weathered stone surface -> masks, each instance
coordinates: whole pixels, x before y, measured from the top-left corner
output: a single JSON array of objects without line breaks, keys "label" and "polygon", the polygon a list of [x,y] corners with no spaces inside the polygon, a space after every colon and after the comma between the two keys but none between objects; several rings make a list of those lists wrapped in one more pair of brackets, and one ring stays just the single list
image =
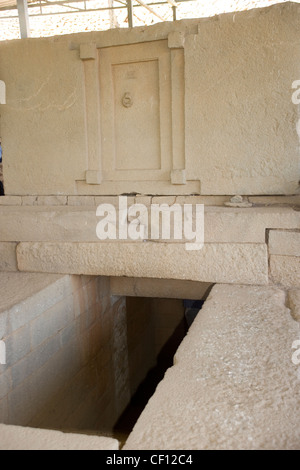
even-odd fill
[{"label": "weathered stone surface", "polygon": [[[13,308],[16,305],[35,296],[40,296],[40,293],[46,289],[49,289],[44,300],[49,302],[51,299],[47,299],[47,296],[51,298],[53,295],[53,301],[59,301],[61,298],[61,292],[67,290],[69,284],[71,284],[67,276],[63,276],[59,274],[48,274],[26,273],[0,273],[0,312]],[[38,305],[41,304],[41,297],[35,299]],[[16,325],[19,327],[25,324],[26,319],[24,319],[24,323]],[[12,318],[9,323],[15,323]],[[40,309],[44,308],[40,305]],[[16,316],[18,316],[18,312],[16,312]]]},{"label": "weathered stone surface", "polygon": [[300,256],[300,232],[287,231],[275,230],[271,230],[269,233],[269,253],[272,255]]},{"label": "weathered stone surface", "polygon": [[15,243],[1,243],[0,241],[0,272],[3,271],[17,271],[16,252],[16,248],[17,244]]},{"label": "weathered stone surface", "polygon": [[270,277],[273,283],[282,285],[289,288],[292,287],[300,287],[300,257],[292,256],[270,255]]},{"label": "weathered stone surface", "polygon": [[[100,219],[96,214],[97,205],[105,203],[112,204],[118,212],[119,204],[118,198],[95,197],[95,205],[91,203],[94,199],[86,199],[86,206],[77,206],[45,207],[41,206],[1,207],[0,212],[1,224],[0,241],[81,241],[85,242],[92,241],[98,241],[96,234],[96,226]],[[296,211],[289,207],[261,207],[248,209],[206,206],[204,216],[205,243],[265,243],[267,229],[300,229],[300,212]],[[175,203],[180,205],[182,212],[185,204],[201,204],[198,197],[189,197],[186,201],[182,198],[177,202],[175,197],[163,198],[156,197],[151,199],[153,204],[167,204],[171,207]],[[150,219],[151,207],[146,204],[149,200],[140,201],[137,197],[136,203],[145,204]],[[134,198],[128,198],[128,208],[135,203]],[[74,198],[74,204],[80,203],[78,199]],[[171,237],[173,237],[173,227],[171,227]]]},{"label": "weathered stone surface", "polygon": [[110,280],[110,286],[112,295],[119,295],[143,297],[147,297],[185,299],[193,299],[197,300],[202,298],[207,292],[212,285],[211,283],[166,279],[137,278],[119,277],[112,277]]},{"label": "weathered stone surface", "polygon": [[108,437],[68,433],[64,433],[57,431],[17,426],[12,426],[0,424],[1,439],[0,446],[1,450],[119,450],[119,444],[117,440]]},{"label": "weathered stone surface", "polygon": [[28,206],[37,205],[38,203],[38,196],[22,196],[22,205],[24,206]]},{"label": "weathered stone surface", "polygon": [[[291,101],[293,79],[297,80],[299,49],[299,6],[294,3],[274,6],[260,11],[249,11],[224,15],[214,18],[161,23],[147,28],[118,29],[114,31],[85,33],[72,35],[72,43],[68,36],[36,39],[32,41],[2,41],[1,46],[1,77],[9,89],[6,105],[1,110],[1,136],[5,144],[5,152],[9,157],[4,162],[5,188],[8,195],[86,194],[116,194],[135,191],[146,194],[188,194],[199,192],[206,195],[261,194],[293,194],[298,185],[298,138],[296,130],[297,108]],[[146,62],[149,43],[165,42],[169,63],[171,53],[183,53],[185,58],[177,69],[184,78],[172,81],[175,89],[180,80],[182,84],[177,88],[184,95],[185,109],[180,118],[179,135],[185,134],[185,156],[187,185],[171,186],[170,179],[172,168],[172,151],[168,153],[168,162],[159,182],[154,173],[149,177],[147,161],[143,163],[144,178],[130,181],[132,174],[131,170],[118,181],[96,185],[85,184],[88,151],[87,136],[91,128],[85,119],[90,107],[86,104],[85,80],[97,80],[92,67],[98,72],[97,62],[100,50],[121,48],[140,49],[138,61]],[[157,123],[148,126],[149,132],[135,133],[133,140],[136,147],[147,149],[147,139]],[[100,87],[90,88],[90,103],[96,104],[91,125],[99,119],[97,95]],[[168,36],[171,46],[180,47],[184,45],[184,49],[168,49]],[[167,108],[160,102],[160,118]],[[15,128],[18,128],[18,144],[15,139]],[[14,88],[8,85],[14,76]],[[168,139],[159,142],[164,146]],[[261,132],[262,122],[266,132]],[[83,67],[90,72],[85,75]]]},{"label": "weathered stone surface", "polygon": [[[127,317],[125,298],[121,297],[111,302],[109,279],[95,276],[64,276],[51,274],[13,273],[0,273],[0,337],[5,347],[5,365],[1,348],[0,381],[0,422],[50,429],[98,429],[104,429],[106,433],[110,433],[114,424],[130,400],[132,385],[142,372],[144,377],[155,362],[154,357],[149,365],[148,353],[142,340],[140,351],[140,368],[131,370],[129,378],[127,330]],[[143,328],[143,315],[139,315],[136,322],[142,329],[141,334],[149,339],[149,343],[154,342],[148,328]],[[141,335],[131,338],[132,355],[140,341]],[[155,353],[154,343],[151,351]]]},{"label": "weathered stone surface", "polygon": [[300,228],[300,212],[295,211],[291,208],[287,207],[249,208],[233,208],[207,207],[205,211],[205,241],[212,242],[216,241],[226,243],[230,242],[249,243],[264,243],[266,238],[266,229],[275,228],[285,228],[289,229],[294,228]]},{"label": "weathered stone surface", "polygon": [[288,307],[291,309],[291,313],[294,319],[300,322],[300,288],[296,289],[293,289],[288,292]]},{"label": "weathered stone surface", "polygon": [[292,344],[300,335],[299,323],[295,322],[285,304],[285,292],[277,288],[248,286],[220,286],[215,286],[175,356],[175,365],[168,371],[140,417],[126,443],[124,450],[149,449],[153,450],[166,449],[191,450],[206,449],[298,449],[300,441],[300,390],[296,367],[292,361]]},{"label": "weathered stone surface", "polygon": [[0,241],[40,241],[52,239],[54,240],[87,241],[96,241],[96,227],[98,221],[96,215],[96,206],[89,210],[85,207],[70,207],[66,206],[62,207],[24,206],[22,207],[4,207],[0,208],[1,228]]},{"label": "weathered stone surface", "polygon": [[[291,62],[298,63],[299,49],[293,49],[294,58],[284,56],[283,48],[275,58],[271,50],[278,50],[276,35],[287,38],[292,38],[292,9],[282,7],[279,21],[279,5],[268,10],[244,12],[236,15],[223,15],[200,24],[196,35],[190,34],[185,37],[186,136],[187,179],[201,173],[201,194],[293,194],[297,187],[299,173],[296,148],[299,144],[296,129],[297,116],[291,117],[293,124],[283,132],[281,121],[276,109],[281,108],[281,115],[292,116],[298,110],[291,100],[291,77],[298,74]],[[299,14],[295,7],[294,16],[299,31]],[[245,52],[245,44],[249,44],[248,50],[256,51],[254,55]],[[284,15],[290,16],[288,22],[284,26]],[[282,71],[280,82],[277,78],[278,69]],[[199,67],[205,62],[205,69],[199,73]],[[283,182],[283,175],[288,172],[290,176]],[[274,151],[268,147],[276,142]],[[267,133],[261,132],[262,124]],[[287,160],[281,158],[284,153]],[[286,160],[290,166],[286,169]],[[220,82],[220,77],[227,78]],[[287,156],[285,148],[289,148]],[[277,98],[273,99],[275,91]]]},{"label": "weathered stone surface", "polygon": [[268,266],[266,245],[260,244],[205,244],[203,250],[193,251],[186,251],[184,244],[142,243],[113,243],[48,243],[20,243],[17,248],[17,255],[18,267],[20,271],[63,273],[115,276],[142,277],[191,280],[206,282],[244,283],[266,284],[268,280]]},{"label": "weathered stone surface", "polygon": [[38,205],[45,206],[55,206],[66,205],[67,203],[67,196],[38,196]]}]

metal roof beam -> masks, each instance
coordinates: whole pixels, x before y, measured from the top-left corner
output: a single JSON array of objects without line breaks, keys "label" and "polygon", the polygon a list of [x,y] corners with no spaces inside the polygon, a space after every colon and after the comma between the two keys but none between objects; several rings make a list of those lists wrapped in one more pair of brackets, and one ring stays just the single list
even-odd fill
[{"label": "metal roof beam", "polygon": [[30,31],[29,20],[28,9],[27,0],[17,0],[17,4],[19,20],[20,28],[20,34],[22,39],[30,37]]}]

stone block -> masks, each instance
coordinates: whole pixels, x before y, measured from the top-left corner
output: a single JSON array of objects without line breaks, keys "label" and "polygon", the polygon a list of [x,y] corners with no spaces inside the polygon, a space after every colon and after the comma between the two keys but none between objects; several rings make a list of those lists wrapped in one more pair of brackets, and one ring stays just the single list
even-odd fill
[{"label": "stone block", "polygon": [[57,303],[61,301],[64,297],[72,293],[72,286],[70,280],[71,276],[52,275],[23,273],[0,273],[0,297],[1,301],[0,306],[1,317],[6,316],[7,320],[1,325],[7,329],[1,333],[7,335],[16,330],[24,326]]},{"label": "stone block", "polygon": [[6,348],[6,362],[8,367],[12,366],[19,361],[25,357],[31,350],[30,331],[29,325],[25,325],[25,326],[19,329],[8,336],[3,338],[5,342]]},{"label": "stone block", "polygon": [[[10,370],[7,370],[3,373],[0,373],[0,401],[4,397],[10,392],[11,388],[11,374]],[[0,372],[1,372],[1,368],[4,366],[0,365]]]},{"label": "stone block", "polygon": [[71,206],[95,206],[95,197],[93,196],[68,196],[68,205]]},{"label": "stone block", "polygon": [[279,284],[287,288],[298,287],[300,286],[300,257],[296,256],[292,256],[270,255],[270,278],[274,284]]},{"label": "stone block", "polygon": [[175,185],[181,185],[186,184],[186,174],[185,170],[173,170],[171,173],[171,183]]},{"label": "stone block", "polygon": [[80,58],[81,60],[96,59],[97,50],[96,45],[97,44],[92,43],[88,44],[81,44],[80,47]]},{"label": "stone block", "polygon": [[19,206],[22,204],[22,200],[21,196],[8,195],[6,196],[1,196],[0,199],[0,206]]},{"label": "stone block", "polygon": [[300,257],[300,232],[296,232],[285,230],[287,231],[275,230],[270,230],[269,235],[269,253],[272,255],[277,255],[296,256]]},{"label": "stone block", "polygon": [[37,205],[38,203],[38,196],[22,196],[22,206],[30,206]]},{"label": "stone block", "polygon": [[[206,282],[217,282],[255,284],[266,284],[268,280],[268,263],[266,246],[262,244],[205,244],[203,250],[193,251],[186,251],[184,244],[146,243],[111,243],[20,243],[17,248],[17,258],[20,271],[66,273],[95,275],[141,277],[191,280]],[[118,263],[113,262],[117,259]]]},{"label": "stone block", "polygon": [[101,184],[102,180],[102,176],[100,171],[99,171],[90,170],[86,171],[86,183],[89,184],[94,184],[96,185]]},{"label": "stone block", "polygon": [[180,31],[175,31],[168,34],[168,47],[171,49],[178,48],[182,48],[184,47],[185,37],[184,32]]},{"label": "stone block", "polygon": [[63,205],[63,206],[67,204],[67,196],[38,196],[37,202],[38,200],[38,205],[43,206],[59,206]]},{"label": "stone block", "polygon": [[65,433],[57,431],[17,426],[12,426],[0,424],[1,434],[1,441],[0,446],[1,450],[86,450],[119,450],[119,444],[117,440],[108,437],[88,435],[69,433]]},{"label": "stone block", "polygon": [[14,365],[11,368],[12,384],[12,388],[16,387],[28,377],[33,374],[37,372],[39,368],[43,366],[54,355],[60,348],[60,339],[58,335],[46,341],[38,348],[28,354]]},{"label": "stone block", "polygon": [[[0,242],[31,241],[68,241],[97,242],[96,227],[100,219],[96,215],[96,206],[105,203],[111,204],[116,208],[118,216],[118,197],[99,197],[95,196],[95,202],[94,207],[80,206],[61,206],[43,207],[39,206],[25,207],[0,207],[1,227]],[[300,229],[300,212],[296,211],[289,207],[281,207],[233,208],[205,205],[204,221],[205,243],[265,243],[267,229]],[[199,204],[205,202],[202,198],[170,196],[166,197],[152,197],[152,204],[166,204],[170,206],[177,203],[183,212],[184,204]],[[129,207],[136,202],[134,197],[129,197],[127,201]],[[151,208],[144,202],[139,202],[144,204],[150,217]],[[173,235],[173,229],[171,225],[171,240]],[[151,233],[149,229],[149,239]]]},{"label": "stone block", "polygon": [[74,300],[72,294],[54,305],[50,309],[46,310],[41,314],[34,320],[30,323],[32,349],[36,348],[42,343],[46,340],[55,335],[66,326],[75,319],[74,310]]},{"label": "stone block", "polygon": [[3,271],[17,271],[16,250],[16,243],[10,243],[0,242],[0,272]]}]

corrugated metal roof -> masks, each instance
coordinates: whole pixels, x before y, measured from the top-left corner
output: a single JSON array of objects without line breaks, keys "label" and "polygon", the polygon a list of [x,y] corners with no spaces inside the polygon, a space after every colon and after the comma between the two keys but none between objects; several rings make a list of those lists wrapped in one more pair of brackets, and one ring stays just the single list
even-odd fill
[{"label": "corrugated metal roof", "polygon": [[[17,0],[0,0],[0,8],[5,8],[9,7],[16,6],[17,2]],[[28,4],[29,3],[36,0],[27,0]]]}]

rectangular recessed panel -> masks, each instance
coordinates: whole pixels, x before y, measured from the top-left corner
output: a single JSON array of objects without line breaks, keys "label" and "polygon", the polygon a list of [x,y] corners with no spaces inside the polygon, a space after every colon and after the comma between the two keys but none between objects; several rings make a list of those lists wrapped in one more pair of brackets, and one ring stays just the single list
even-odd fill
[{"label": "rectangular recessed panel", "polygon": [[135,62],[112,65],[112,74],[114,93],[115,151],[115,170],[153,170],[161,168],[160,131],[159,92],[159,65],[158,60],[152,60]]}]

